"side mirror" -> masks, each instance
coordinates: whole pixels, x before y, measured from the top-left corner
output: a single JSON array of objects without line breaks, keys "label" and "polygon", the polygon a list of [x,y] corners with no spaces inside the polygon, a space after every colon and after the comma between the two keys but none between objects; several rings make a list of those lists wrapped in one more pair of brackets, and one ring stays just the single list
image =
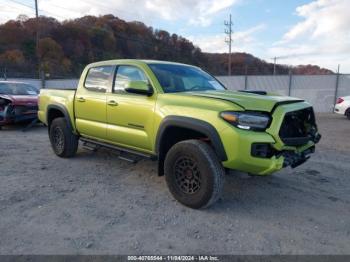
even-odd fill
[{"label": "side mirror", "polygon": [[127,83],[127,87],[125,89],[126,92],[138,94],[143,94],[149,96],[150,96],[153,94],[153,90],[150,85],[147,81],[130,81]]}]

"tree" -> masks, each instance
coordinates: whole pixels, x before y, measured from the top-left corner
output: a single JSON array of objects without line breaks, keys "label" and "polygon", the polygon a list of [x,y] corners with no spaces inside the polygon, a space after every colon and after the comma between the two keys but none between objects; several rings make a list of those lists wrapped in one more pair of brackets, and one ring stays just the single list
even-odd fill
[{"label": "tree", "polygon": [[2,54],[0,54],[0,64],[2,64],[8,66],[21,66],[24,64],[25,60],[24,56],[22,52],[22,51],[16,49],[14,50],[8,50],[6,51]]},{"label": "tree", "polygon": [[[215,75],[226,75],[228,66],[228,54],[205,53],[186,38],[158,29],[154,29],[138,21],[127,22],[113,15],[95,16],[85,16],[80,18],[59,22],[55,18],[42,16],[39,17],[40,38],[38,58],[36,51],[36,36],[37,23],[36,19],[20,15],[16,20],[12,20],[0,25],[0,51],[1,63],[6,63],[17,73],[37,75],[38,65],[39,57],[41,61],[41,67],[51,75],[68,76],[79,76],[83,68],[89,63],[101,60],[121,58],[134,58],[167,60],[192,64],[200,66]],[[232,53],[232,74],[273,74],[273,64],[265,61],[246,53]],[[310,65],[291,68],[294,73],[306,74],[331,73],[331,71],[317,66]],[[289,67],[285,65],[276,65],[277,73],[286,75],[289,71]]]},{"label": "tree", "polygon": [[42,39],[40,39],[38,47],[38,55],[41,62],[41,68],[45,73],[49,73],[64,72],[68,71],[70,67],[70,63],[69,59],[64,57],[64,54],[61,46],[54,40],[48,37]]}]

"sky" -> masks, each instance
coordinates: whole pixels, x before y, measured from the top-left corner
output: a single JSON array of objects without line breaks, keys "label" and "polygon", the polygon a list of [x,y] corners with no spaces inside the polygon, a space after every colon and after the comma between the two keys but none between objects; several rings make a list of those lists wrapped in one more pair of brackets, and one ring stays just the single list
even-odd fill
[{"label": "sky", "polygon": [[[272,63],[272,57],[278,57],[277,62],[283,64],[297,65],[302,64],[315,64],[335,71],[339,63],[341,72],[350,74],[350,0],[229,0],[103,0],[38,0],[40,15],[52,16],[60,21],[85,15],[97,15],[112,14],[127,21],[141,21],[147,25],[186,37],[205,52],[228,52],[228,46],[225,42],[225,29],[224,20],[228,20],[231,13],[233,24],[233,37],[232,52],[247,52]],[[31,17],[35,15],[34,6],[34,0],[0,0],[0,23],[16,18],[20,14],[25,14]]]}]

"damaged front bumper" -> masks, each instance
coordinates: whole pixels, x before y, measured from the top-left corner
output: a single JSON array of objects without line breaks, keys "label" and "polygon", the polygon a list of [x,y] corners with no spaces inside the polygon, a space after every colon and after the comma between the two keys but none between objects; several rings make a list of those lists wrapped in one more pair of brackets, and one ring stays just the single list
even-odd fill
[{"label": "damaged front bumper", "polygon": [[[257,175],[268,175],[288,166],[294,168],[302,164],[308,160],[311,154],[315,152],[315,146],[319,141],[321,136],[317,131],[317,127],[314,121],[314,115],[311,106],[303,101],[299,103],[290,104],[277,107],[272,116],[273,120],[269,128],[264,132],[257,132],[238,129],[234,127],[230,127],[221,132],[225,150],[228,156],[228,160],[223,162],[224,167]],[[306,125],[305,133],[299,131],[300,125],[305,122],[311,126]],[[292,124],[283,120],[290,120]],[[289,125],[284,128],[285,124]],[[297,118],[301,116],[301,120]]]},{"label": "damaged front bumper", "polygon": [[287,167],[289,166],[292,168],[299,166],[304,163],[309,159],[311,154],[315,152],[315,144],[316,144],[320,141],[321,137],[322,136],[318,133],[312,141],[311,142],[313,143],[308,144],[304,147],[299,148],[299,150],[293,151],[285,151],[280,154],[284,157],[283,167]]},{"label": "damaged front bumper", "polygon": [[38,107],[35,105],[25,106],[27,105],[13,105],[10,103],[4,105],[0,105],[0,126],[1,126],[23,122],[32,121],[37,118],[37,113]]}]

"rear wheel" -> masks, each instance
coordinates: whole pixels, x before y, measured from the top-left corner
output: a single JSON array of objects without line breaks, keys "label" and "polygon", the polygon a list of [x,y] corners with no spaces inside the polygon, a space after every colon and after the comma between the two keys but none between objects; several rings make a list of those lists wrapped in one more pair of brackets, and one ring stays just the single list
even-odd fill
[{"label": "rear wheel", "polygon": [[67,158],[71,157],[75,155],[77,151],[79,138],[74,134],[73,134],[71,130],[68,126],[65,118],[60,117],[53,120],[50,126],[49,134],[51,145],[54,151],[57,156]]},{"label": "rear wheel", "polygon": [[164,167],[165,167],[165,176],[168,187],[174,198],[184,205],[193,208],[205,208],[216,202],[221,195],[224,182],[225,171],[213,149],[205,142],[197,140],[187,140],[175,144],[169,151],[166,156]]}]

